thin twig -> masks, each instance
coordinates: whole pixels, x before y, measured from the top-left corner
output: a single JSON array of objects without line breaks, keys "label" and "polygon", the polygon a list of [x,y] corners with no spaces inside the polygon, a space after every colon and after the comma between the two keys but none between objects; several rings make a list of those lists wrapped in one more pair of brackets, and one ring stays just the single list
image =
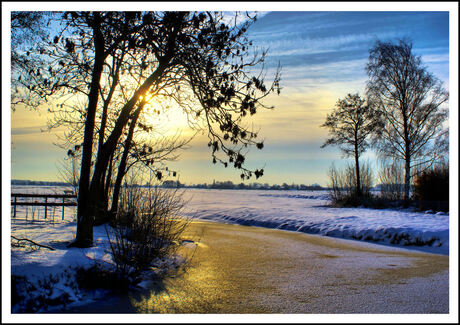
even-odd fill
[{"label": "thin twig", "polygon": [[40,244],[37,243],[29,239],[25,238],[16,238],[15,236],[11,235],[11,239],[12,238],[18,241],[18,245],[20,241],[25,241],[29,242],[34,245],[52,250],[56,250],[55,249],[49,246],[44,245]]}]

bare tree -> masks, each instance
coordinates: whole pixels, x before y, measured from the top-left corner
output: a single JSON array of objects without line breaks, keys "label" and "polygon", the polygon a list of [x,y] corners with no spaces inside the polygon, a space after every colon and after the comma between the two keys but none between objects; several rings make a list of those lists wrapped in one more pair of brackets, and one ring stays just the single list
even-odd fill
[{"label": "bare tree", "polygon": [[361,183],[359,160],[360,155],[370,146],[368,139],[380,122],[376,116],[376,112],[366,104],[366,100],[361,98],[358,94],[349,94],[343,99],[339,99],[333,112],[327,115],[326,122],[321,126],[329,129],[330,136],[322,146],[322,148],[329,145],[338,145],[345,155],[354,157],[355,163],[355,192],[358,197],[363,194]]},{"label": "bare tree", "polygon": [[367,92],[370,103],[379,113],[382,118],[383,124],[379,131],[378,142],[378,149],[383,154],[403,161],[405,173],[404,180],[404,201],[409,199],[412,168],[423,166],[428,166],[434,162],[439,152],[433,144],[443,131],[443,124],[448,115],[448,111],[442,105],[448,101],[448,93],[443,88],[441,82],[430,73],[423,65],[420,57],[415,55],[412,50],[412,43],[407,40],[401,40],[397,43],[377,41],[371,49],[367,69],[369,80],[367,84]]},{"label": "bare tree", "polygon": [[[244,117],[255,114],[258,108],[269,108],[261,102],[271,92],[279,92],[279,70],[275,74],[273,81],[270,85],[265,85],[263,64],[265,60],[266,51],[250,53],[253,43],[246,38],[246,31],[256,18],[247,16],[242,23],[237,17],[229,22],[223,13],[153,12],[72,12],[63,14],[58,20],[63,27],[51,41],[35,48],[30,53],[37,64],[47,67],[21,72],[23,91],[17,96],[31,105],[58,98],[83,98],[84,110],[75,110],[80,119],[80,133],[74,133],[81,138],[82,153],[79,189],[77,235],[74,245],[82,247],[92,245],[92,228],[95,220],[107,211],[104,198],[113,160],[119,151],[121,161],[129,157],[122,152],[133,149],[130,127],[143,129],[138,120],[149,105],[154,108],[164,102],[174,103],[185,111],[193,125],[203,124],[208,133],[213,162],[221,162],[225,167],[230,163],[241,172],[242,178],[259,177],[264,173],[262,169],[251,171],[244,166],[247,147],[253,145],[262,150],[264,144],[256,139],[258,133],[245,126]],[[121,169],[118,173],[121,177],[126,173]],[[73,107],[70,102],[60,104]],[[254,70],[260,66],[260,73]]]}]

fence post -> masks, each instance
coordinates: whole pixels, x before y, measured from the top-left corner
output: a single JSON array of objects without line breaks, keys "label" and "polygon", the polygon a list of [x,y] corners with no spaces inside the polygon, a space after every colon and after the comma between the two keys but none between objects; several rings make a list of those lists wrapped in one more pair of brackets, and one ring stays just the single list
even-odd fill
[{"label": "fence post", "polygon": [[46,220],[47,216],[47,197],[45,197],[45,212],[44,217]]},{"label": "fence post", "polygon": [[14,219],[16,216],[16,208],[17,198],[15,195],[14,202]]},{"label": "fence post", "polygon": [[62,205],[63,203],[62,208],[62,220],[64,220],[64,211],[65,207],[64,202],[65,204],[65,199],[63,196],[62,201]]}]

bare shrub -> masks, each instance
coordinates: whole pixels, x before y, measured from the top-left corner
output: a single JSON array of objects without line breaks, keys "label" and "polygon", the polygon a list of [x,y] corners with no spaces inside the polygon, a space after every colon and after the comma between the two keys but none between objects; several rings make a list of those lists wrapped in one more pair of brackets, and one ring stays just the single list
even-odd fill
[{"label": "bare shrub", "polygon": [[[369,163],[364,161],[361,165],[360,170],[360,174],[362,190],[363,196],[368,196],[370,195],[370,191],[374,184],[373,178],[373,174]],[[355,175],[354,171],[352,175]]]},{"label": "bare shrub", "polygon": [[368,163],[362,163],[360,167],[360,173],[361,195],[357,194],[359,193],[356,188],[356,174],[354,166],[347,164],[343,170],[337,169],[333,163],[329,171],[330,184],[329,186],[331,190],[329,194],[333,205],[340,206],[357,206],[363,204],[363,200],[370,197],[370,189],[372,188],[373,182],[372,172]]},{"label": "bare shrub", "polygon": [[337,169],[333,163],[330,168],[328,173],[331,183],[329,184],[330,190],[329,195],[331,200],[334,204],[343,200],[343,199],[349,192],[349,187],[345,186],[346,182],[346,178],[343,172]]},{"label": "bare shrub", "polygon": [[79,146],[75,146],[73,150],[68,150],[67,157],[60,161],[59,161],[57,166],[58,168],[59,176],[60,180],[70,185],[74,195],[78,195],[79,175],[79,169],[81,161],[81,155]]},{"label": "bare shrub", "polygon": [[183,193],[176,189],[163,189],[156,186],[151,186],[144,188],[133,186],[127,186],[122,189],[119,210],[111,226],[106,228],[109,238],[112,255],[119,271],[124,274],[134,271],[139,271],[151,265],[155,259],[173,255],[178,247],[181,235],[191,220],[178,217],[185,203],[183,199]]},{"label": "bare shrub", "polygon": [[402,164],[395,160],[391,161],[383,160],[381,162],[381,167],[379,173],[379,179],[381,184],[380,189],[380,198],[391,201],[399,201],[403,199],[404,195],[404,170]]}]

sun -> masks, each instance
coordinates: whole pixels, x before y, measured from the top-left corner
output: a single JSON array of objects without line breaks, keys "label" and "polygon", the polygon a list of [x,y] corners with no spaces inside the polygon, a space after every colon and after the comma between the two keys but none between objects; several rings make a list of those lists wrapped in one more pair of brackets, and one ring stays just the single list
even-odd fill
[{"label": "sun", "polygon": [[159,103],[154,100],[151,100],[144,111],[144,115],[145,121],[154,127],[162,136],[174,136],[178,134],[185,136],[191,136],[194,132],[189,123],[187,113],[182,108],[177,105],[171,105],[163,103]]}]

